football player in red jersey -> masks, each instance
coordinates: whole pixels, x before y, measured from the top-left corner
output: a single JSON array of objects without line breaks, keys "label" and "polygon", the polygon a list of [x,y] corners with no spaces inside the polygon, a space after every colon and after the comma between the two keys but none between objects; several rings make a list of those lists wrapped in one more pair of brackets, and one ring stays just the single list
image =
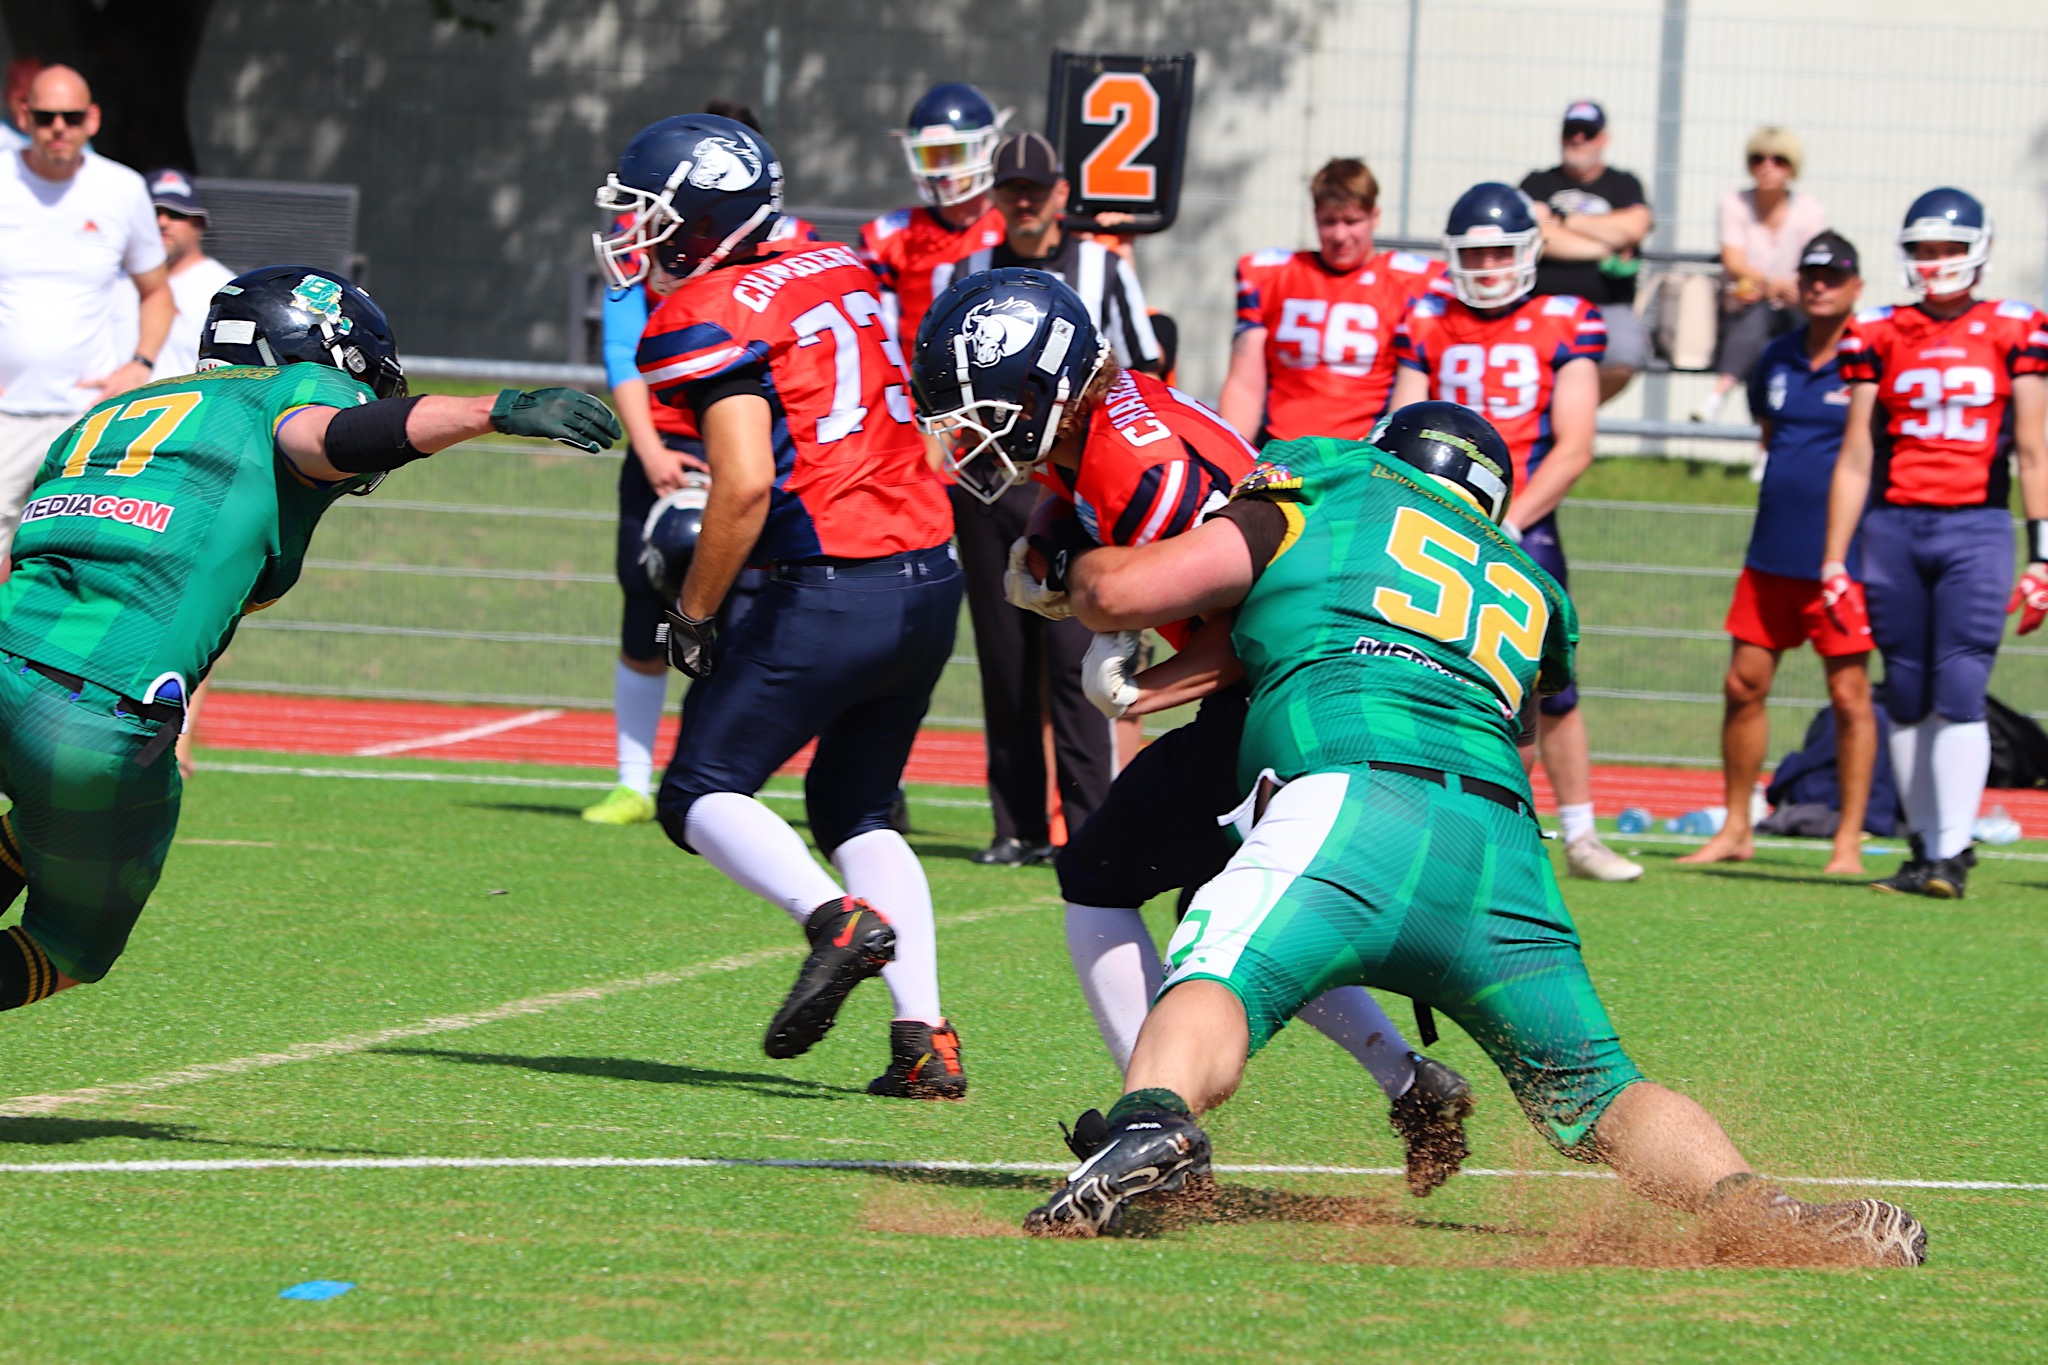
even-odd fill
[{"label": "football player in red jersey", "polygon": [[[657,502],[679,493],[682,501],[702,505],[702,488],[684,488],[705,468],[694,413],[687,408],[653,403],[634,361],[649,316],[661,301],[648,280],[637,287],[608,290],[602,307],[603,359],[614,408],[629,436],[630,454],[622,463],[618,488],[620,515],[616,538],[615,572],[624,596],[620,655],[615,667],[614,706],[618,785],[582,814],[586,822],[622,826],[652,820],[656,811],[647,790],[657,729],[665,706],[667,665],[655,636],[665,604],[643,565],[649,527]],[[816,229],[800,218],[784,214],[770,231],[770,243],[816,241]],[[748,106],[713,99],[704,112],[733,118],[759,133],[759,122]],[[728,621],[762,587],[760,573],[749,570],[725,610]],[[630,214],[614,222],[614,233],[630,228]]]},{"label": "football player in red jersey", "polygon": [[[1452,208],[1444,238],[1452,298],[1434,292],[1417,301],[1395,339],[1401,371],[1394,387],[1393,408],[1431,399],[1460,403],[1485,415],[1507,443],[1515,463],[1517,497],[1502,527],[1564,588],[1568,574],[1554,512],[1592,459],[1605,329],[1599,308],[1575,296],[1532,294],[1542,234],[1527,197],[1508,185],[1484,182],[1467,191]],[[1589,745],[1575,687],[1540,700],[1539,751],[1557,801],[1571,875],[1603,881],[1634,881],[1644,869],[1605,846],[1594,826]]]},{"label": "football player in red jersey", "polygon": [[[966,1091],[957,1035],[940,1012],[930,890],[919,861],[889,821],[903,764],[950,651],[962,592],[946,493],[928,465],[870,271],[850,248],[834,244],[767,246],[781,207],[781,169],[767,143],[739,122],[709,115],[683,115],[648,126],[629,143],[598,205],[633,215],[628,230],[597,240],[598,258],[620,288],[638,283],[629,263],[670,287],[639,345],[638,368],[657,400],[695,411],[713,483],[679,601],[664,613],[668,660],[697,680],[686,695],[677,747],[657,795],[657,815],[670,838],[802,923],[811,950],[764,1043],[771,1057],[796,1056],[820,1040],[855,985],[880,972],[895,1001],[890,1064],[870,1093],[955,1099]],[[793,829],[753,794],[811,738],[819,743],[804,786],[811,833],[845,883],[824,873]],[[746,564],[768,564],[771,580],[738,628],[720,638],[714,617]]]},{"label": "football player in red jersey", "polygon": [[1387,408],[1395,376],[1394,335],[1412,303],[1443,275],[1442,263],[1404,251],[1374,252],[1373,236],[1380,222],[1377,181],[1364,161],[1342,157],[1326,163],[1309,182],[1319,247],[1316,251],[1261,250],[1238,260],[1236,333],[1218,407],[1223,417],[1255,443],[1320,435],[1365,440]]},{"label": "football player in red jersey", "polygon": [[[1959,898],[1974,860],[1970,842],[1991,759],[1984,694],[2008,612],[2025,606],[2021,633],[2037,628],[2048,605],[2048,317],[2030,304],[1976,298],[1992,242],[1992,221],[1975,197],[1946,187],[1916,198],[1898,235],[1902,270],[1916,304],[1867,310],[1852,322],[1840,345],[1840,369],[1852,392],[1848,421],[1831,487],[1822,578],[1827,608],[1852,624],[1867,611],[1870,633],[1885,662],[1884,702],[1894,724],[1889,750],[1914,847],[1908,860],[1880,890]],[[2014,589],[2008,455],[2015,456],[2027,526],[2027,568]],[[1861,524],[1864,582],[1856,584],[1843,561]]]},{"label": "football player in red jersey", "polygon": [[[1058,574],[1063,552],[1083,544],[1142,545],[1184,533],[1217,508],[1256,461],[1251,448],[1219,415],[1150,375],[1118,368],[1080,298],[1048,272],[1006,266],[957,281],[935,302],[912,359],[911,377],[923,427],[938,441],[960,488],[988,503],[1033,477],[1046,490],[1032,518],[1034,534],[1013,546],[1008,587],[1014,604],[1056,617],[1070,615]],[[1216,818],[1240,803],[1234,771],[1249,695],[1229,646],[1229,619],[1161,623],[1161,632],[1182,652],[1146,678],[1178,682],[1147,710],[1204,698],[1195,720],[1140,750],[1057,858],[1070,955],[1105,1042],[1121,1070],[1163,975],[1159,955],[1138,912],[1160,892],[1199,886],[1221,870],[1231,851]],[[1451,1176],[1466,1153],[1461,1125],[1470,1105],[1469,1086],[1455,1071],[1414,1054],[1366,990],[1354,987],[1320,996],[1301,1016],[1357,1056],[1394,1102],[1393,1126],[1409,1145],[1411,1188],[1423,1195]],[[1138,647],[1137,632],[1100,637],[1086,664],[1091,697],[1114,716]],[[1082,1156],[1097,1137],[1086,1121],[1071,1139]]]},{"label": "football player in red jersey", "polygon": [[904,129],[896,130],[924,207],[900,209],[871,220],[860,229],[860,251],[883,286],[890,333],[908,348],[933,297],[933,270],[1004,241],[1005,223],[989,194],[993,181],[993,160],[1009,111],[1000,111],[973,85],[949,81],[929,89],[911,108]]}]

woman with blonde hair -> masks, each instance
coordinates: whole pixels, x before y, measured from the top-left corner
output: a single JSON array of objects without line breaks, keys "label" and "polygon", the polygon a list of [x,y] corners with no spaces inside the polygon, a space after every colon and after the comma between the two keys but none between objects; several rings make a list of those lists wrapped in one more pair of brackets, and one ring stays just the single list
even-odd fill
[{"label": "woman with blonde hair", "polygon": [[1804,164],[1800,140],[1788,129],[1769,125],[1755,130],[1745,148],[1753,186],[1725,193],[1719,204],[1719,237],[1723,274],[1722,307],[1714,386],[1692,415],[1699,422],[1713,419],[1730,389],[1746,380],[1766,345],[1803,322],[1798,310],[1798,256],[1803,245],[1828,227],[1825,207],[1809,193],[1791,189]]}]

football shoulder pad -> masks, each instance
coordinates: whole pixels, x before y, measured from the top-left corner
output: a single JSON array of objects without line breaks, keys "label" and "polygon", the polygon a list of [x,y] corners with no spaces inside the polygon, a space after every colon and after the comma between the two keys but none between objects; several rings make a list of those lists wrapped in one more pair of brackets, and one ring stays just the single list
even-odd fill
[{"label": "football shoulder pad", "polygon": [[1881,305],[1876,307],[1859,311],[1853,321],[1860,324],[1870,324],[1885,321],[1891,318],[1895,312],[1892,305]]},{"label": "football shoulder pad", "polygon": [[869,226],[875,241],[885,240],[906,228],[911,221],[912,211],[908,209],[898,209],[882,215],[872,220]]},{"label": "football shoulder pad", "polygon": [[1574,295],[1554,295],[1545,299],[1541,312],[1545,316],[1573,316],[1586,301]]},{"label": "football shoulder pad", "polygon": [[2007,300],[1997,303],[1996,312],[1999,317],[2023,320],[2031,320],[2037,312],[2034,306],[2023,301],[2013,300]]},{"label": "football shoulder pad", "polygon": [[1427,273],[1433,262],[1428,258],[1412,252],[1402,250],[1389,253],[1386,263],[1388,269],[1413,274]]}]

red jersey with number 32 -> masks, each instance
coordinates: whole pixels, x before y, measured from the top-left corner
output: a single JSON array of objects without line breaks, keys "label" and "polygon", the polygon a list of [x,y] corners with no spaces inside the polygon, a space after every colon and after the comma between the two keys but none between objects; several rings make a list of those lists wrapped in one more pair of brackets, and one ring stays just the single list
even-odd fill
[{"label": "red jersey with number 32", "polygon": [[1531,296],[1505,310],[1481,312],[1448,295],[1433,293],[1418,300],[1396,336],[1398,363],[1428,375],[1432,399],[1459,403],[1483,414],[1500,433],[1515,462],[1516,487],[1520,488],[1548,454],[1554,441],[1549,414],[1557,370],[1577,359],[1601,360],[1606,350],[1606,329],[1597,306],[1572,295]]},{"label": "red jersey with number 32", "polygon": [[896,210],[867,222],[860,230],[860,252],[895,302],[891,320],[897,337],[906,349],[915,341],[917,329],[933,300],[932,276],[938,266],[958,261],[978,251],[999,245],[1006,237],[1006,225],[1000,212],[993,207],[967,228],[955,228],[930,208]]},{"label": "red jersey with number 32", "polygon": [[1270,440],[1289,440],[1315,436],[1365,440],[1387,407],[1395,376],[1394,336],[1412,303],[1445,273],[1444,263],[1403,251],[1386,251],[1373,256],[1357,270],[1340,273],[1328,269],[1317,252],[1268,249],[1242,257],[1237,266],[1237,333],[1263,328],[1267,391],[1265,421]]},{"label": "red jersey with number 32", "polygon": [[885,329],[871,271],[849,246],[817,243],[774,252],[716,269],[675,289],[650,319],[637,353],[638,368],[657,400],[681,406],[696,386],[748,384],[771,404],[776,473],[768,516],[752,562],[825,557],[863,559],[937,546],[952,536],[952,518],[945,490],[929,467],[903,382],[901,354]]},{"label": "red jersey with number 32", "polygon": [[2024,302],[1982,300],[1954,319],[1936,319],[1919,306],[1878,308],[1858,313],[1839,344],[1840,372],[1845,381],[1879,386],[1873,486],[1889,504],[1942,506],[2006,506],[2008,501],[2012,379],[2016,376],[2048,374],[2048,316]]}]

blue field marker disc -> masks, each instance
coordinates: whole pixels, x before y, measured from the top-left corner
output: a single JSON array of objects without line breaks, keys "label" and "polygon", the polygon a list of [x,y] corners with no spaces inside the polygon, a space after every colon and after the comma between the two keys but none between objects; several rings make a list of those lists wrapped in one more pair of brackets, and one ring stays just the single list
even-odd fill
[{"label": "blue field marker disc", "polygon": [[322,1301],[335,1298],[348,1292],[355,1287],[353,1282],[320,1279],[299,1283],[280,1291],[279,1298],[309,1301]]}]

